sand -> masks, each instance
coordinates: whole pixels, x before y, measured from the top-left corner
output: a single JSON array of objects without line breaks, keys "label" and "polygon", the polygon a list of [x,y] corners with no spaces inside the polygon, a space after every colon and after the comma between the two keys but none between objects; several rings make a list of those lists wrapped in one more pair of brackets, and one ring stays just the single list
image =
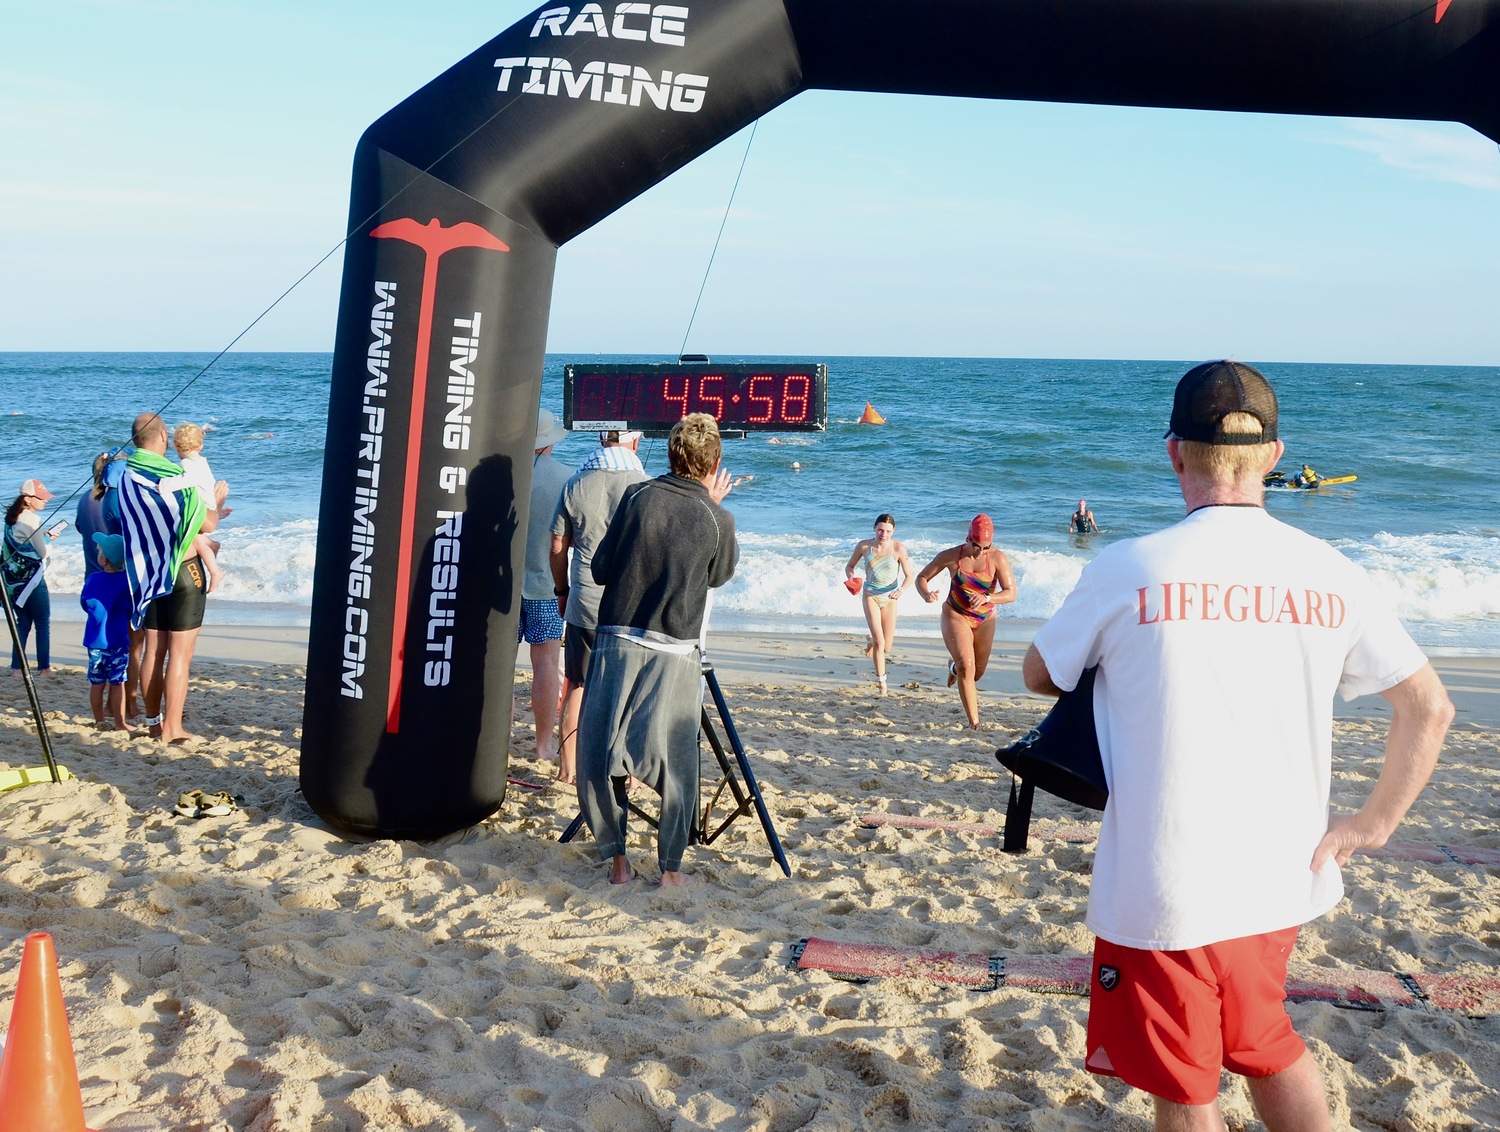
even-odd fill
[{"label": "sand", "polygon": [[[753,817],[741,820],[686,863],[705,883],[687,890],[658,891],[652,842],[639,835],[631,853],[644,879],[613,888],[586,837],[564,846],[555,839],[577,810],[570,790],[514,788],[492,819],[439,843],[348,843],[313,816],[297,790],[303,631],[220,628],[206,631],[189,707],[205,745],[187,752],[93,730],[78,669],[38,682],[56,755],[79,779],[0,792],[0,1025],[7,1021],[24,934],[43,929],[55,937],[89,1125],[96,1130],[575,1129],[1148,1129],[1150,1107],[1142,1094],[1083,1072],[1085,998],[1014,988],[974,991],[912,977],[853,984],[791,966],[791,946],[804,937],[1023,957],[1087,955],[1091,940],[1083,924],[1093,845],[1049,835],[1094,816],[1040,794],[1030,850],[1011,857],[987,831],[861,826],[867,811],[1000,826],[1009,781],[992,754],[1040,719],[1046,704],[1020,692],[1017,649],[1003,651],[981,686],[985,730],[966,731],[935,640],[900,641],[890,699],[878,700],[854,637],[715,637],[714,659],[794,872],[783,878]],[[1400,1130],[1500,1128],[1500,1017],[1408,1006],[1358,1012],[1309,1001],[1288,1008],[1327,1075],[1339,1127]],[[1350,899],[1304,930],[1296,961],[1305,972],[1371,970],[1492,980],[1500,975],[1500,865],[1360,856],[1346,871]],[[1500,851],[1495,799],[1500,796],[1500,670],[1492,660],[1453,660],[1440,665],[1461,709],[1438,773],[1399,835],[1402,841]],[[1379,767],[1383,726],[1378,702],[1339,714],[1334,801],[1357,805]],[[0,765],[41,764],[20,683],[0,676]],[[244,801],[229,817],[189,819],[172,812],[181,790],[226,789]],[[512,775],[544,782],[524,713],[513,746]],[[1229,1127],[1257,1128],[1243,1083],[1225,1078]]]}]

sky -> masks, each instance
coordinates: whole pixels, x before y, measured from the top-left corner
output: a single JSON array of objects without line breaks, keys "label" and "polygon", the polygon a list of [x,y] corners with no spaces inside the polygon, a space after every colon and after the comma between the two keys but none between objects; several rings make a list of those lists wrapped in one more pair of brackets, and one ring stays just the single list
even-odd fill
[{"label": "sky", "polygon": [[[1500,365],[1500,149],[1461,124],[1308,118],[808,91],[723,143],[559,250],[547,346],[552,353],[851,355],[1198,359]],[[507,0],[397,3],[392,0],[0,0],[0,350],[194,350],[260,350],[331,351],[353,148],[366,125],[534,8]]]}]

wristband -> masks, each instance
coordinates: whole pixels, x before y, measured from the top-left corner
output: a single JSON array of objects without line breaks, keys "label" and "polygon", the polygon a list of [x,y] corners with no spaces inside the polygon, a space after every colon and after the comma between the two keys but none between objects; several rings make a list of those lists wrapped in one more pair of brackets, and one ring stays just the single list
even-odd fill
[{"label": "wristband", "polygon": [[563,596],[569,592],[569,587],[565,584],[563,587],[554,587],[554,596]]}]

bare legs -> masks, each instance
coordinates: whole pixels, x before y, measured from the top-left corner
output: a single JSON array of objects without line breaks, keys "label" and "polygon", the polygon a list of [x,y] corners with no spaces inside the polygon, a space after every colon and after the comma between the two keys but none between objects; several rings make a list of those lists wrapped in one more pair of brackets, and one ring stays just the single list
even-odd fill
[{"label": "bare legs", "polygon": [[536,730],[536,758],[548,761],[558,757],[554,742],[558,719],[558,709],[561,686],[559,664],[561,652],[561,641],[551,640],[529,645],[533,674],[532,679],[531,704]]},{"label": "bare legs", "polygon": [[153,736],[171,742],[193,738],[183,726],[183,710],[188,689],[191,663],[199,629],[169,632],[146,629],[141,672],[141,691],[148,716],[162,715],[162,724],[152,727]]},{"label": "bare legs", "polygon": [[892,650],[897,616],[897,607],[894,600],[878,601],[868,594],[861,598],[872,641],[870,652],[882,696],[886,694],[886,654]]},{"label": "bare legs", "polygon": [[941,624],[943,639],[953,660],[953,669],[958,687],[961,704],[970,727],[975,729],[980,725],[976,682],[985,674],[990,656],[997,622],[994,614],[978,625],[945,603],[941,611]]},{"label": "bare legs", "polygon": [[583,687],[566,680],[564,688],[562,707],[562,736],[559,752],[559,762],[557,777],[562,783],[576,784],[577,750],[577,732],[583,697]]},{"label": "bare legs", "polygon": [[106,722],[110,723],[112,730],[128,730],[124,714],[125,696],[125,684],[96,684],[90,686],[90,704],[95,724],[102,727]]},{"label": "bare legs", "polygon": [[127,719],[142,716],[141,683],[140,678],[144,647],[145,629],[131,629],[129,633],[129,660],[125,690]]},{"label": "bare legs", "polygon": [[[1331,1122],[1323,1077],[1315,1059],[1305,1050],[1299,1060],[1283,1071],[1262,1078],[1248,1078],[1247,1082],[1254,1106],[1269,1132],[1329,1132]],[[1217,1100],[1211,1104],[1198,1106],[1183,1105],[1156,1098],[1155,1132],[1223,1132],[1225,1127]]]},{"label": "bare legs", "polygon": [[1248,1085],[1255,1108],[1270,1132],[1328,1132],[1331,1126],[1325,1083],[1320,1068],[1310,1052],[1304,1051],[1300,1059],[1285,1070],[1267,1077],[1248,1079]]}]

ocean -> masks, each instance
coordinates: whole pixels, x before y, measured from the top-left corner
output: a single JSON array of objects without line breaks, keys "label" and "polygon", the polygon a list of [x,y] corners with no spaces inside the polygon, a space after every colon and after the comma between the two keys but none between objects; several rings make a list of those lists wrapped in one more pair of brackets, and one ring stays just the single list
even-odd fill
[{"label": "ocean", "polygon": [[[743,552],[737,576],[716,596],[711,628],[742,631],[863,632],[859,602],[841,586],[843,563],[880,513],[890,511],[917,567],[962,537],[975,512],[989,512],[1018,577],[1019,599],[1002,613],[1001,638],[1021,641],[1058,607],[1085,563],[1109,541],[1155,530],[1182,517],[1182,504],[1161,441],[1175,382],[1194,361],[824,357],[829,372],[828,431],[726,440],[725,465],[736,476],[753,476],[725,501],[736,516]],[[1500,368],[1256,363],[1278,388],[1288,473],[1306,461],[1325,476],[1358,475],[1357,483],[1314,491],[1270,490],[1266,504],[1275,516],[1331,542],[1368,571],[1422,645],[1437,655],[1500,653]],[[210,622],[295,625],[308,623],[331,354],[231,353],[203,372],[212,355],[177,353],[0,353],[0,489],[8,503],[23,478],[40,477],[55,494],[57,515],[71,519],[94,455],[127,439],[131,417],[145,408],[204,425],[213,473],[231,483],[234,513],[220,528],[225,585],[210,602]],[[75,600],[83,575],[81,540],[70,530],[59,541],[49,575],[55,620],[82,620]],[[626,355],[548,355],[542,403],[561,415],[563,364],[670,360]],[[938,635],[937,610],[909,593],[902,603],[900,634]],[[1066,520],[1083,496],[1105,531],[1086,540],[1069,535]],[[597,445],[594,434],[576,434],[556,447],[555,456],[575,466]],[[666,470],[665,440],[646,439],[640,453],[652,475]],[[857,424],[867,401],[887,419],[883,427]],[[717,362],[768,360],[716,355]]]}]

